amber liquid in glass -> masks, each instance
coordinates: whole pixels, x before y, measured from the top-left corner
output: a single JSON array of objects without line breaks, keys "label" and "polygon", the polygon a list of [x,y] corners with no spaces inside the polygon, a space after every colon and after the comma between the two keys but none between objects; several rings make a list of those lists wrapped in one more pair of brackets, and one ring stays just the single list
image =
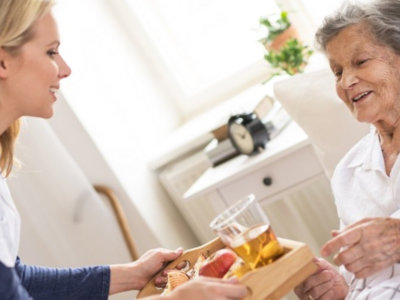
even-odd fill
[{"label": "amber liquid in glass", "polygon": [[284,253],[284,249],[278,242],[274,233],[269,225],[259,225],[254,227],[253,227],[235,238],[231,243],[231,247],[250,267],[252,269],[270,264]]}]

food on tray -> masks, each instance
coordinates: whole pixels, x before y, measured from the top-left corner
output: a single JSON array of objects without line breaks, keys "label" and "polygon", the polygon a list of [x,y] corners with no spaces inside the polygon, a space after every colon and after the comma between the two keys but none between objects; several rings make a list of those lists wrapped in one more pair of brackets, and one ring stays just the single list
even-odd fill
[{"label": "food on tray", "polygon": [[178,286],[182,284],[190,279],[188,275],[184,272],[179,270],[170,270],[167,275],[167,279],[168,278],[166,289],[168,293]]},{"label": "food on tray", "polygon": [[237,257],[237,258],[234,263],[223,277],[225,280],[225,278],[229,278],[234,276],[238,278],[242,277],[244,274],[251,270],[250,266],[243,261],[240,257]]},{"label": "food on tray", "polygon": [[228,249],[222,249],[217,251],[213,257],[209,260],[207,262],[203,263],[199,270],[199,275],[201,276],[221,278],[225,275],[237,259],[237,255],[232,251]]},{"label": "food on tray", "polygon": [[[312,274],[316,272],[318,268],[313,261],[314,255],[306,244],[299,242],[282,239],[278,239],[284,250],[284,254],[276,261],[269,265],[253,270],[242,259],[238,257],[223,278],[229,278],[235,275],[239,278],[239,282],[247,286],[251,294],[251,299],[281,299],[295,287]],[[168,273],[178,268],[187,275],[190,280],[199,276],[199,271],[202,265],[212,260],[214,256],[220,249],[225,248],[224,244],[220,238],[216,238],[203,246],[187,250],[176,260],[172,262],[165,268],[139,292],[137,299],[163,293],[168,293],[169,290],[165,288],[158,288],[155,284],[159,278],[165,274],[165,284],[167,280]],[[185,274],[182,278],[186,279]]]},{"label": "food on tray", "polygon": [[[220,278],[228,278],[234,276],[240,277],[243,274],[250,269],[232,250],[225,248],[217,251],[208,257],[204,254],[200,254],[192,268],[190,268],[189,263],[185,260],[186,264],[180,263],[173,269],[163,271],[160,277],[155,279],[155,283],[164,281],[164,279],[159,279],[163,276],[167,276],[166,288],[164,289],[163,294],[166,294],[170,292],[178,286],[191,279],[201,276]],[[182,268],[179,271],[178,268]]]},{"label": "food on tray", "polygon": [[[173,269],[164,269],[161,273],[161,274],[156,277],[154,281],[154,285],[158,288],[165,288],[167,284],[168,280],[168,273]],[[191,268],[190,263],[189,261],[185,260],[177,264],[173,270],[178,270],[182,271],[186,273]]]}]

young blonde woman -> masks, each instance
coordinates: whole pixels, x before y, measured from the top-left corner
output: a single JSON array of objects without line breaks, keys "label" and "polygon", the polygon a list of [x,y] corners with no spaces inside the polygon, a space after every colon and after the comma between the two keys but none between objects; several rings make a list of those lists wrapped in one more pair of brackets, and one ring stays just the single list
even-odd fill
[{"label": "young blonde woman", "polygon": [[[110,294],[142,288],[165,263],[178,257],[183,250],[154,249],[149,251],[136,261],[131,263],[118,265],[63,269],[48,268],[24,265],[17,256],[19,240],[20,219],[8,189],[5,178],[9,175],[12,169],[14,144],[19,132],[19,118],[23,116],[50,118],[53,114],[53,104],[57,98],[57,91],[60,87],[60,81],[70,75],[71,70],[59,53],[60,41],[56,24],[51,12],[52,0],[0,0],[0,169],[1,173],[0,180],[0,300],[17,299],[55,299],[59,300],[68,299],[88,300],[93,299],[107,299]],[[167,296],[155,296],[148,299],[239,299],[246,295],[246,288],[234,282],[213,279],[201,278],[179,287]]]}]

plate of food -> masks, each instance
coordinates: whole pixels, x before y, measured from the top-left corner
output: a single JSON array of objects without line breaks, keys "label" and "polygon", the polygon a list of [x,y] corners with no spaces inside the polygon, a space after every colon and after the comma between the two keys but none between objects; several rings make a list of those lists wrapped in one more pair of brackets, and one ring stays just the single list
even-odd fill
[{"label": "plate of food", "polygon": [[[313,255],[309,247],[303,243],[286,239],[278,238],[279,242],[284,248],[283,254],[273,262],[267,265],[255,269],[251,269],[230,249],[226,247],[219,237],[201,246],[186,251],[178,258],[169,264],[154,277],[139,293],[137,298],[141,298],[157,294],[167,294],[175,288],[182,284],[199,276],[205,276],[221,278],[229,278],[233,276],[238,277],[240,282],[248,287],[249,293],[247,300],[254,300],[269,299],[271,300],[280,299],[288,293],[306,278],[317,270],[316,266],[313,262]],[[160,278],[165,278],[166,283],[165,287],[158,287]]]}]

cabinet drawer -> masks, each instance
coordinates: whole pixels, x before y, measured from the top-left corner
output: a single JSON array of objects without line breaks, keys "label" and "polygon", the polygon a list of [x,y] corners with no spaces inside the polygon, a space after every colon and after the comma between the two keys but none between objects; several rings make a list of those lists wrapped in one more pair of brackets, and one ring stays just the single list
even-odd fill
[{"label": "cabinet drawer", "polygon": [[272,162],[266,165],[260,166],[260,168],[218,188],[218,190],[228,205],[232,204],[247,194],[253,193],[258,200],[266,200],[266,198],[272,197],[289,189],[323,173],[322,168],[310,144],[303,148],[297,151],[292,152],[278,160]]}]

